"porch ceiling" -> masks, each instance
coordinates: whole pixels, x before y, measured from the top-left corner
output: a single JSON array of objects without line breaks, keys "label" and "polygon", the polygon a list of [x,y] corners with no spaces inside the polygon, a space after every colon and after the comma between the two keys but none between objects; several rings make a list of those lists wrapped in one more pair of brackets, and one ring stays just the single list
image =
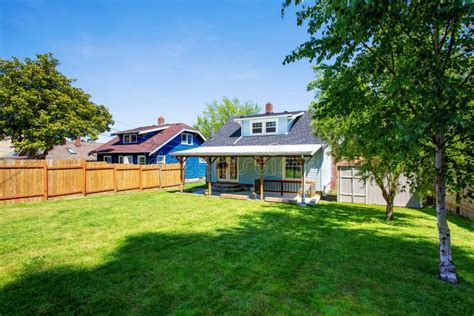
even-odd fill
[{"label": "porch ceiling", "polygon": [[200,157],[211,156],[215,157],[222,156],[311,156],[323,146],[319,144],[304,144],[302,145],[276,145],[254,146],[203,146],[187,150],[171,153],[175,156],[188,157]]}]

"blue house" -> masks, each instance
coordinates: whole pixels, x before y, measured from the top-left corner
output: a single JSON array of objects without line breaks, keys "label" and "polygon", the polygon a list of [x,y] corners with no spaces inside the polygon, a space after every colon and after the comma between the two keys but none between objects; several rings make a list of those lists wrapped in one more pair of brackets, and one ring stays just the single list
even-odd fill
[{"label": "blue house", "polygon": [[245,196],[245,191],[249,192],[249,196],[259,196],[260,199],[281,197],[290,195],[294,199],[303,200],[307,197],[314,197],[329,191],[332,177],[332,159],[328,145],[324,140],[315,136],[311,128],[311,118],[307,111],[297,111],[273,112],[273,107],[271,103],[267,103],[265,113],[253,115],[235,117],[231,119],[210,139],[198,148],[190,149],[173,153],[179,157],[200,157],[208,162],[207,178],[208,182],[208,194],[216,191],[223,192],[239,192]]},{"label": "blue house", "polygon": [[[95,149],[92,153],[97,153],[97,161],[105,161],[109,163],[153,164],[171,164],[178,163],[176,156],[171,155],[171,153],[184,150],[196,148],[202,145],[206,139],[199,131],[183,123],[165,124],[164,117],[159,117],[157,125],[145,126],[113,133],[116,137],[110,141]],[[200,178],[205,176],[206,166],[206,161],[198,157],[194,157],[186,160],[185,165],[185,179],[192,179]]]}]

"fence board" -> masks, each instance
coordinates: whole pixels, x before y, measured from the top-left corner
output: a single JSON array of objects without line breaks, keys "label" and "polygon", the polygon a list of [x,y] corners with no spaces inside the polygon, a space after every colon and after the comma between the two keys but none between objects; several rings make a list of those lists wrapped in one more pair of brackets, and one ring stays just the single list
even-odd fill
[{"label": "fence board", "polygon": [[21,203],[39,200],[80,194],[84,195],[102,192],[115,192],[137,190],[142,189],[174,187],[179,186],[181,182],[179,164],[163,165],[108,164],[104,162],[87,162],[75,160],[0,160],[0,204]]}]

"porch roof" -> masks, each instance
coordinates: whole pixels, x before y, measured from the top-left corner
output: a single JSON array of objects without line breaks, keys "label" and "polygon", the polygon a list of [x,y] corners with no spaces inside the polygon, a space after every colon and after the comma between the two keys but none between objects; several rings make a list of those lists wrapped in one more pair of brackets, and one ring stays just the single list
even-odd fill
[{"label": "porch roof", "polygon": [[187,150],[171,153],[175,156],[186,157],[225,156],[311,156],[319,150],[323,146],[320,144],[302,144],[300,145],[275,145],[253,146],[203,146]]}]

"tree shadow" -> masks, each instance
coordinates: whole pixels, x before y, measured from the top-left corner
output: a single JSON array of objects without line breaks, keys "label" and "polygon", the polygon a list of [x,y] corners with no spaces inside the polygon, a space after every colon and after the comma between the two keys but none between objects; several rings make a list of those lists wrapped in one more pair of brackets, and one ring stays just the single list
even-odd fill
[{"label": "tree shadow", "polygon": [[[63,266],[50,269],[32,266],[22,277],[0,289],[0,314],[49,314],[64,313],[95,314],[99,313],[156,314],[258,314],[359,313],[472,314],[474,303],[468,300],[474,296],[474,285],[467,280],[455,287],[436,280],[437,264],[437,245],[427,240],[397,235],[388,235],[370,230],[348,228],[344,221],[376,220],[362,212],[372,212],[367,208],[355,209],[362,214],[352,214],[343,206],[326,209],[279,206],[285,211],[274,211],[274,206],[262,205],[268,210],[243,216],[239,226],[207,233],[178,234],[152,232],[130,236],[112,253],[104,265],[96,267],[83,267]],[[467,275],[474,276],[473,255],[460,248],[455,248],[458,269]]]}]

